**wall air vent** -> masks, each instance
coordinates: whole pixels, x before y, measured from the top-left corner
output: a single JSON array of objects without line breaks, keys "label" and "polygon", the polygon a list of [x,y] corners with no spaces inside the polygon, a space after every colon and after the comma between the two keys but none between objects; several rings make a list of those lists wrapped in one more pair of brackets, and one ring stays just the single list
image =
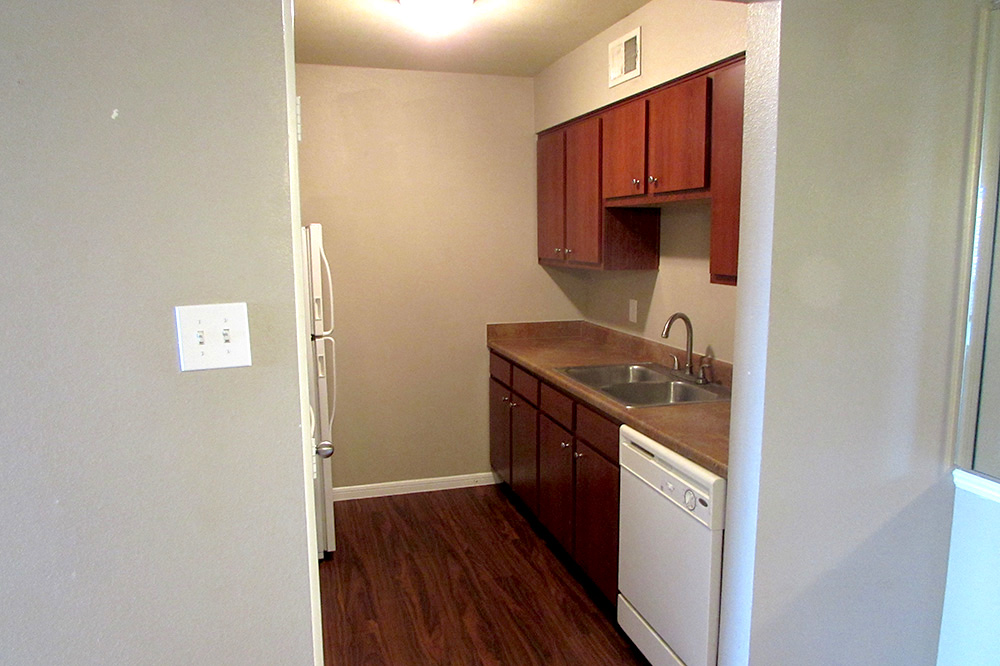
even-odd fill
[{"label": "wall air vent", "polygon": [[640,27],[613,41],[609,45],[609,88],[634,78],[640,76]]}]

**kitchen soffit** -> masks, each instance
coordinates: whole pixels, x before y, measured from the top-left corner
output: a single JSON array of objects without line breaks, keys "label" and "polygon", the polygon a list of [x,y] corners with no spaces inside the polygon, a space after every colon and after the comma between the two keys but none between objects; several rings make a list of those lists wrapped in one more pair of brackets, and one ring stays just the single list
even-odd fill
[{"label": "kitchen soffit", "polygon": [[564,55],[644,5],[648,0],[476,0],[470,23],[458,33],[442,38],[428,38],[405,25],[397,0],[297,0],[295,4],[295,38],[296,62],[302,63],[520,76],[534,76]]}]

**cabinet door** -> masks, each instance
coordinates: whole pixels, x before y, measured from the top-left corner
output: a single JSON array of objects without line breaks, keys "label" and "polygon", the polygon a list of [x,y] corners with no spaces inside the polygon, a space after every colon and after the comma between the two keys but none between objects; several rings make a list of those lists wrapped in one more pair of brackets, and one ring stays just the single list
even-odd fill
[{"label": "cabinet door", "polygon": [[576,443],[576,463],[574,538],[575,542],[574,557],[583,570],[610,601],[615,602],[617,593],[619,484],[619,468],[578,439]]},{"label": "cabinet door", "polygon": [[543,414],[539,420],[538,519],[568,552],[572,552],[573,494],[573,439],[570,433]]},{"label": "cabinet door", "polygon": [[511,421],[510,392],[495,379],[491,378],[489,382],[489,416],[490,438],[490,463],[493,470],[505,483],[511,483]]},{"label": "cabinet door", "polygon": [[744,84],[745,62],[741,61],[713,73],[712,106],[711,187],[711,231],[710,270],[712,283],[736,284],[739,235],[740,201],[744,101]]},{"label": "cabinet door", "polygon": [[601,165],[600,160],[601,120],[594,116],[566,128],[566,259],[571,263],[600,265],[601,259],[603,207],[601,197]]},{"label": "cabinet door", "polygon": [[531,511],[537,515],[537,410],[516,394],[512,394],[511,401],[511,488],[521,498]]},{"label": "cabinet door", "polygon": [[646,99],[640,99],[609,110],[601,116],[603,125],[602,148],[602,181],[604,198],[610,198],[645,194],[646,130]]},{"label": "cabinet door", "polygon": [[565,219],[565,151],[564,146],[565,134],[562,130],[539,136],[536,147],[537,153],[538,253],[539,260],[545,262],[563,261],[564,255],[563,251],[566,246],[564,225]]},{"label": "cabinet door", "polygon": [[708,129],[710,88],[711,82],[708,77],[702,76],[664,89],[649,98],[648,180],[650,194],[656,194],[708,187]]}]

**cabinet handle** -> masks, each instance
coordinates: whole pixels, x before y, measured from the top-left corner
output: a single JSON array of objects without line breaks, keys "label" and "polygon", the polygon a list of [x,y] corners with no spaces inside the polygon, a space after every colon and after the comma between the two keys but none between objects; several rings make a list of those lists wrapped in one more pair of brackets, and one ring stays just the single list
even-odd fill
[{"label": "cabinet handle", "polygon": [[654,185],[654,186],[658,184],[658,178],[657,178],[653,176],[649,176],[648,180],[650,184]]},{"label": "cabinet handle", "polygon": [[512,408],[512,409],[518,406],[518,403],[511,401],[509,404],[510,408]]},{"label": "cabinet handle", "polygon": [[633,186],[634,185],[637,189],[641,184],[641,180],[639,179],[632,179]]},{"label": "cabinet handle", "polygon": [[557,253],[557,254],[562,252],[563,251],[562,248],[554,248],[554,252]]},{"label": "cabinet handle", "polygon": [[572,253],[573,251],[572,249],[566,248],[565,250],[565,254],[568,255]]},{"label": "cabinet handle", "polygon": [[580,452],[574,452],[574,458],[578,458],[576,459],[583,458],[584,454]]},{"label": "cabinet handle", "polygon": [[510,400],[511,399],[507,396],[502,396],[501,401],[504,402],[509,402]]},{"label": "cabinet handle", "polygon": [[567,448],[571,446],[571,444],[566,442],[561,442],[560,445],[563,449]]}]

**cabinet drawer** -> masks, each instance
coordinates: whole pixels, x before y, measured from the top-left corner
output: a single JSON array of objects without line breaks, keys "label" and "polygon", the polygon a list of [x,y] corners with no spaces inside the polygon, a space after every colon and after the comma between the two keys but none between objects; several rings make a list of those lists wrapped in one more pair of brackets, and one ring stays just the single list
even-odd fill
[{"label": "cabinet drawer", "polygon": [[492,352],[490,354],[490,375],[494,377],[503,384],[509,386],[511,385],[511,378],[512,364],[507,360]]},{"label": "cabinet drawer", "polygon": [[585,441],[598,451],[614,462],[618,461],[619,424],[595,412],[581,404],[577,404],[576,435]]},{"label": "cabinet drawer", "polygon": [[513,371],[512,388],[531,404],[538,406],[539,380],[517,366],[513,366]]},{"label": "cabinet drawer", "polygon": [[573,403],[571,399],[548,385],[543,383],[540,390],[540,409],[568,430],[572,430],[573,426]]}]

